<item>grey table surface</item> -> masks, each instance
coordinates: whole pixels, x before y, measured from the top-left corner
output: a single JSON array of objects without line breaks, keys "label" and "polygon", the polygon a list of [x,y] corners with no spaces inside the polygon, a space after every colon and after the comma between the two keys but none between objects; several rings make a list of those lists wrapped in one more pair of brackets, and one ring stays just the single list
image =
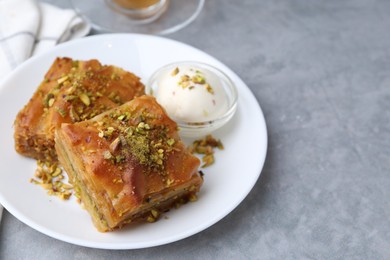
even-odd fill
[{"label": "grey table surface", "polygon": [[[208,0],[199,18],[183,30],[166,37],[187,43],[206,52],[220,60],[237,73],[249,86],[262,108],[267,122],[269,143],[267,158],[259,180],[248,196],[233,212],[213,226],[191,237],[166,245],[145,249],[122,251],[91,249],[70,244],[48,237],[27,226],[5,211],[0,229],[0,259],[186,259],[190,258],[217,259],[390,259],[390,17],[390,0],[330,0],[326,1],[252,0],[239,1],[227,0]],[[57,0],[46,1],[64,7],[69,6],[69,2]]]}]

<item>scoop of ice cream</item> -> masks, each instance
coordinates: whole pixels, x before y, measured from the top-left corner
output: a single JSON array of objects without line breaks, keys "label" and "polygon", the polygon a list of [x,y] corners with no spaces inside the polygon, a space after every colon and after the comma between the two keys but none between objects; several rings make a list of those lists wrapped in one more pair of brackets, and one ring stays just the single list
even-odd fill
[{"label": "scoop of ice cream", "polygon": [[227,98],[221,80],[212,72],[203,68],[188,66],[180,66],[168,71],[158,79],[158,87],[155,95],[158,101],[166,110],[170,116],[177,120],[188,122],[198,122],[214,120],[224,114],[228,108]]}]

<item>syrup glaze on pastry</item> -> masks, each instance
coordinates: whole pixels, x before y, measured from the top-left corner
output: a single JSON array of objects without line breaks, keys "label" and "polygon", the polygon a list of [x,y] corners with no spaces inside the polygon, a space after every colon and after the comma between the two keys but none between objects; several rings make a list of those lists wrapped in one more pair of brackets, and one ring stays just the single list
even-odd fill
[{"label": "syrup glaze on pastry", "polygon": [[56,148],[60,162],[63,166],[86,208],[92,217],[93,222],[99,231],[108,231],[119,228],[128,223],[140,220],[154,221],[161,211],[166,211],[176,204],[195,199],[195,195],[204,181],[198,171],[200,160],[189,153],[178,135],[177,124],[169,118],[162,107],[150,96],[142,96],[88,120],[72,124],[64,124],[56,130],[55,135]]},{"label": "syrup glaze on pastry", "polygon": [[45,161],[57,161],[57,156],[54,147],[54,131],[63,123],[73,123],[89,119],[105,111],[122,104],[134,98],[144,94],[144,86],[136,75],[114,66],[110,66],[102,65],[98,60],[79,61],[68,58],[57,58],[52,65],[46,74],[43,81],[27,104],[18,114],[14,123],[14,127],[15,131],[14,135],[16,151],[22,155]]}]

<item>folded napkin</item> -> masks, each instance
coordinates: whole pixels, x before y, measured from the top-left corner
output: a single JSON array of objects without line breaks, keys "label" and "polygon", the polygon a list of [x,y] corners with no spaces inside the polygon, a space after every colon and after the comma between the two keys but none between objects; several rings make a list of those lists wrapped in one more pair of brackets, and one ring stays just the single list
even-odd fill
[{"label": "folded napkin", "polygon": [[84,36],[89,32],[90,26],[77,15],[74,10],[66,10],[55,7],[46,3],[39,3],[33,0],[0,0],[0,80],[21,63],[31,56],[46,50],[60,43],[76,38]]},{"label": "folded napkin", "polygon": [[[90,26],[76,14],[75,10],[65,9],[60,9],[46,3],[42,3],[32,0],[0,0],[0,81],[16,67],[31,56],[49,49],[60,43],[87,35],[90,30]],[[2,207],[0,205],[0,222],[1,220]]]}]

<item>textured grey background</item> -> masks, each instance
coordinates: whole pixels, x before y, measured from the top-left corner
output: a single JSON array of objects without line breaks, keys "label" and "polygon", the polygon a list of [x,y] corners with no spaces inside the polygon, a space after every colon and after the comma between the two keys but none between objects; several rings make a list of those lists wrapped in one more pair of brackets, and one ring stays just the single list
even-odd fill
[{"label": "textured grey background", "polygon": [[[55,240],[30,228],[5,212],[0,229],[0,259],[114,259],[118,258],[153,259],[215,258],[220,259],[390,259],[390,11],[390,0],[329,0],[325,1],[303,0],[244,0],[208,0],[199,18],[187,28],[167,37],[192,45],[216,57],[236,72],[250,87],[264,111],[269,131],[269,147],[266,164],[259,180],[250,194],[236,210],[215,225],[200,233],[178,242],[153,248],[127,251],[98,250],[80,247]],[[68,6],[66,1],[45,0],[60,6]]]}]

